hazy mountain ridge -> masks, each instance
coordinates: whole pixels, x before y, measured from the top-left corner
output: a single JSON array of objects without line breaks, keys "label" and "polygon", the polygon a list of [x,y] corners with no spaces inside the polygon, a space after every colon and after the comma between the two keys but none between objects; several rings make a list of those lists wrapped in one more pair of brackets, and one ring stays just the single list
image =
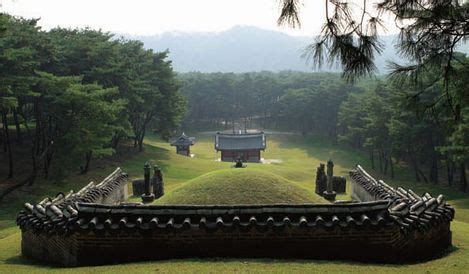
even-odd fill
[{"label": "hazy mountain ridge", "polygon": [[[291,36],[281,32],[246,26],[237,26],[225,31],[216,33],[192,32],[187,33],[177,32],[172,32],[151,36],[133,36],[128,38],[141,40],[147,48],[151,48],[157,51],[170,50],[170,58],[173,62],[174,69],[179,72],[199,71],[204,72],[239,72],[262,71],[274,71],[291,70],[312,72],[313,68],[302,55],[306,47],[313,41],[315,37],[297,36]],[[394,61],[402,63],[402,59],[396,53],[393,43],[396,36],[383,36],[380,40],[384,43],[385,48],[380,56],[376,58],[376,65],[380,73],[386,73],[387,61]],[[340,71],[338,67],[325,67],[320,71]]]}]

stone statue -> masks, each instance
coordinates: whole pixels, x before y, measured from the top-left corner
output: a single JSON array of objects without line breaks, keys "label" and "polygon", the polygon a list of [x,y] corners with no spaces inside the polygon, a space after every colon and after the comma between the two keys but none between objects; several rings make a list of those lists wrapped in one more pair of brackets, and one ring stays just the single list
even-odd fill
[{"label": "stone statue", "polygon": [[163,175],[161,170],[156,164],[154,167],[154,175],[152,180],[153,184],[153,192],[155,196],[156,200],[164,195],[164,188]]},{"label": "stone statue", "polygon": [[155,197],[156,196],[152,193],[151,192],[150,175],[150,171],[151,167],[149,162],[146,162],[144,166],[144,179],[145,193],[141,196],[143,204],[144,203],[150,203],[154,201]]},{"label": "stone statue", "polygon": [[323,192],[323,196],[328,200],[332,201],[335,200],[336,194],[336,193],[333,189],[333,184],[332,179],[333,181],[333,169],[334,165],[331,159],[327,163],[327,184],[326,191]]},{"label": "stone statue", "polygon": [[333,191],[332,183],[333,173],[333,169],[334,165],[331,159],[327,163],[327,191],[329,192]]},{"label": "stone statue", "polygon": [[320,195],[323,195],[323,193],[326,189],[327,181],[327,177],[325,173],[325,165],[322,163],[321,162],[319,167],[317,167],[316,176],[316,187],[315,192]]}]

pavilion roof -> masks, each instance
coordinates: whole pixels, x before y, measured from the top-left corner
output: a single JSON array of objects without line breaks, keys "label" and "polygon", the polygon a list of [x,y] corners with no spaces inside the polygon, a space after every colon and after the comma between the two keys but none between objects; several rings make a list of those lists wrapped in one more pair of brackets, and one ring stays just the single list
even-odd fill
[{"label": "pavilion roof", "polygon": [[189,137],[183,132],[179,137],[172,139],[170,143],[171,143],[172,146],[188,146],[193,145],[195,141],[195,137]]},{"label": "pavilion roof", "polygon": [[218,150],[244,150],[255,149],[264,150],[266,147],[266,138],[264,132],[259,133],[253,133],[231,134],[217,133],[215,137],[215,148],[218,152]]}]

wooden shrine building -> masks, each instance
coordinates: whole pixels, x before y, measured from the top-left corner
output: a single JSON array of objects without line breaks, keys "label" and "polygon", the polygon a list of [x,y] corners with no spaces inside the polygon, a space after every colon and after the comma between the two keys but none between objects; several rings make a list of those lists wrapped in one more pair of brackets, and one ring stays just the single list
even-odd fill
[{"label": "wooden shrine building", "polygon": [[171,146],[176,146],[176,150],[177,154],[183,155],[186,156],[190,156],[190,146],[194,145],[195,139],[194,137],[190,137],[186,136],[184,132],[180,136],[176,138],[171,141]]},{"label": "wooden shrine building", "polygon": [[239,158],[244,162],[259,162],[261,159],[261,151],[265,150],[266,146],[266,138],[264,132],[256,133],[250,133],[228,134],[218,132],[215,137],[215,148],[217,151],[221,151],[221,161],[226,161],[231,162],[235,161]]}]

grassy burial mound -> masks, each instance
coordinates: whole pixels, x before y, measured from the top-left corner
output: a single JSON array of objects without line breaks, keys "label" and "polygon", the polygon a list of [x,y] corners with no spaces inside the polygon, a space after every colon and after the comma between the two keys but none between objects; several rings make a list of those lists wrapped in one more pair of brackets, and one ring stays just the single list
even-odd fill
[{"label": "grassy burial mound", "polygon": [[249,169],[226,169],[207,173],[184,183],[184,185],[176,189],[159,199],[156,203],[161,204],[247,204],[302,203],[318,203],[325,202],[322,198],[316,195],[313,191],[300,186],[280,176],[268,172]]}]

